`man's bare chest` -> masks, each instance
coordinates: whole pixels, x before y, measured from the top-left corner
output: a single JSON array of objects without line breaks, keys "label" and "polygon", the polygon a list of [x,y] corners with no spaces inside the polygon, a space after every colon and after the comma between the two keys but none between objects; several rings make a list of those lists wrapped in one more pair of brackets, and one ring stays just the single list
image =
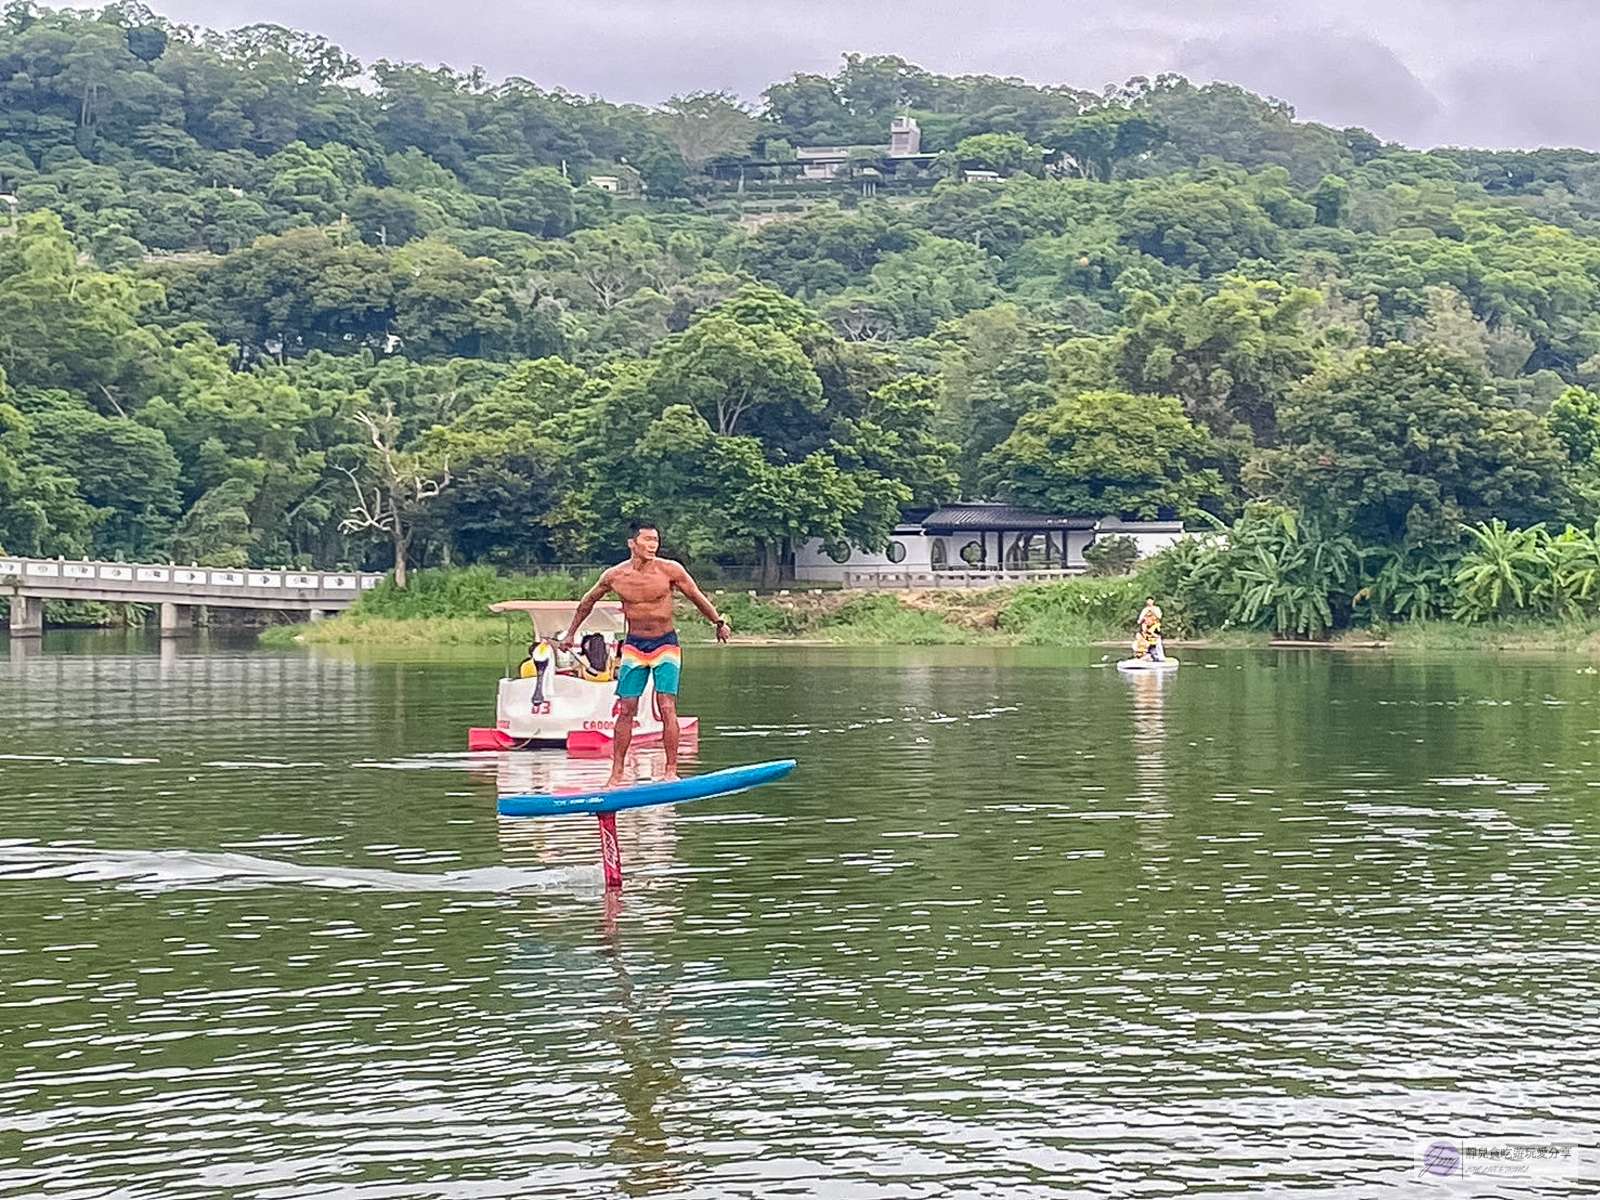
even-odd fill
[{"label": "man's bare chest", "polygon": [[671,581],[664,576],[653,573],[631,572],[615,577],[612,582],[613,589],[623,601],[638,604],[645,604],[669,601],[671,596]]}]

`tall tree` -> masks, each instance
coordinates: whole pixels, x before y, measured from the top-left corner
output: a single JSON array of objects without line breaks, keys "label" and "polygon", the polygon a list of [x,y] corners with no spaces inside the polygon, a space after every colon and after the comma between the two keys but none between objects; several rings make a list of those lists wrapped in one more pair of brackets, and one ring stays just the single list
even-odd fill
[{"label": "tall tree", "polygon": [[360,467],[343,467],[356,497],[340,527],[351,533],[368,532],[386,538],[392,547],[396,586],[406,587],[408,556],[418,525],[427,518],[431,506],[451,480],[449,461],[445,454],[431,455],[425,450],[403,450],[399,445],[399,423],[390,405],[381,414],[359,410],[353,418],[367,433],[371,448]]},{"label": "tall tree", "polygon": [[1219,472],[1210,463],[1212,448],[1209,434],[1189,421],[1176,398],[1112,392],[1088,392],[1062,399],[1049,408],[1021,417],[1013,433],[983,459],[991,493],[1001,498],[1050,512],[1138,519],[1195,517],[1204,508],[1218,509],[1225,501],[1227,489]]},{"label": "tall tree", "polygon": [[822,403],[821,381],[798,343],[779,329],[744,324],[726,312],[713,312],[662,348],[651,387],[656,394],[685,402],[704,417],[719,436],[732,436],[762,422],[762,416],[777,409],[785,415],[818,410]]},{"label": "tall tree", "polygon": [[1323,300],[1315,290],[1230,278],[1211,296],[1194,286],[1184,288],[1166,305],[1147,292],[1136,295],[1127,307],[1126,322],[1111,351],[1111,364],[1120,381],[1132,390],[1180,397],[1189,416],[1223,438],[1235,437],[1235,427],[1244,426],[1255,443],[1270,444],[1276,439],[1276,410],[1291,386],[1313,368],[1315,347],[1302,319]]},{"label": "tall tree", "polygon": [[1440,349],[1399,345],[1363,351],[1351,364],[1321,370],[1298,387],[1279,413],[1282,446],[1263,455],[1252,472],[1256,483],[1291,504],[1379,545],[1458,544],[1463,524],[1501,518],[1517,526],[1564,518],[1568,511],[1566,450],[1534,415],[1501,402],[1480,370]]},{"label": "tall tree", "polygon": [[756,122],[732,93],[705,91],[673,96],[661,106],[660,127],[663,135],[691,172],[698,172],[714,159],[725,155],[742,154],[748,149],[756,134]]}]

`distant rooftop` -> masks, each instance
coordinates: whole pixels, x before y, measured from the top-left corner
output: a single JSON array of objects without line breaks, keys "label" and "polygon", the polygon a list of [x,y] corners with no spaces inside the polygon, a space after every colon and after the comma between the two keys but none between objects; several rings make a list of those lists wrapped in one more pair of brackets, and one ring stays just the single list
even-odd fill
[{"label": "distant rooftop", "polygon": [[1096,517],[1055,515],[1007,504],[970,502],[951,505],[936,509],[921,521],[923,528],[931,533],[967,531],[988,531],[1019,532],[1053,530],[1093,530],[1098,522]]}]

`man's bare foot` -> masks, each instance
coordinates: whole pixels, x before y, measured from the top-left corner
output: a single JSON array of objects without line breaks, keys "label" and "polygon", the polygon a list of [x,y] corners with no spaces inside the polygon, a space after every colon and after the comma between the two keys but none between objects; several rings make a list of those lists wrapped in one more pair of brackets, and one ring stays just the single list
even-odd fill
[{"label": "man's bare foot", "polygon": [[662,779],[663,782],[669,782],[678,781],[680,777],[675,769],[671,769],[664,772]]},{"label": "man's bare foot", "polygon": [[624,778],[619,774],[613,774],[607,781],[604,786],[607,789],[623,786],[625,782]]}]

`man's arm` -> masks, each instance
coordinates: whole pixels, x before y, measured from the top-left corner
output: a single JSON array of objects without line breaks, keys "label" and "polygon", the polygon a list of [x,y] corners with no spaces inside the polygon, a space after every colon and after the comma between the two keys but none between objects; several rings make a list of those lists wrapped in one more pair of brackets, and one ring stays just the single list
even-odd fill
[{"label": "man's arm", "polygon": [[611,580],[615,567],[604,572],[594,586],[581,598],[570,625],[556,644],[556,648],[564,650],[570,648],[577,632],[599,601],[612,591]]},{"label": "man's arm", "polygon": [[714,625],[718,641],[726,641],[731,631],[727,620],[704,594],[686,570],[679,564],[674,564],[676,571],[673,578],[673,586],[698,608],[701,613]]}]

